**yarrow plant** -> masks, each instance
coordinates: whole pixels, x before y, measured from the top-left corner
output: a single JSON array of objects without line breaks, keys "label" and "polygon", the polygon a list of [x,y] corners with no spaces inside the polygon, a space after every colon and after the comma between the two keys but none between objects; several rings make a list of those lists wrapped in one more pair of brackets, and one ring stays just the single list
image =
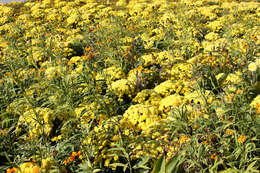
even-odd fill
[{"label": "yarrow plant", "polygon": [[160,0],[48,0],[38,1],[29,0],[22,2],[0,3],[0,144],[0,171],[9,173],[72,172],[127,172],[131,173],[210,172],[259,172],[260,93],[260,3],[256,1],[240,0],[182,0],[178,1]]}]

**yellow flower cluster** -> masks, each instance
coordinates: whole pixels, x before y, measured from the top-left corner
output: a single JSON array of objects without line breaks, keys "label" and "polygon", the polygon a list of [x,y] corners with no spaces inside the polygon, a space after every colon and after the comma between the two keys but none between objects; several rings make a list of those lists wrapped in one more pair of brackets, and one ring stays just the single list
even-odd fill
[{"label": "yellow flower cluster", "polygon": [[121,100],[123,96],[127,96],[132,97],[133,92],[134,94],[135,87],[134,89],[134,84],[130,81],[126,79],[121,79],[116,81],[115,81],[111,84],[110,89],[112,92],[118,96],[119,96],[120,101]]},{"label": "yellow flower cluster", "polygon": [[19,168],[17,172],[20,173],[28,173],[26,172],[31,173],[40,173],[41,171],[41,169],[36,163],[32,162],[26,162],[28,163],[23,163],[19,165]]},{"label": "yellow flower cluster", "polygon": [[107,68],[102,71],[102,74],[97,74],[96,79],[97,80],[103,80],[105,79],[107,84],[111,84],[112,82],[116,80],[125,78],[125,75],[121,68],[114,66],[110,66],[112,67]]},{"label": "yellow flower cluster", "polygon": [[60,172],[65,172],[67,171],[63,168],[65,167],[60,167],[56,160],[55,160],[52,158],[49,157],[47,158],[42,159],[41,164],[41,171],[44,172],[50,172],[56,169],[57,170],[62,171]]},{"label": "yellow flower cluster", "polygon": [[[80,107],[76,108],[74,112],[75,112],[75,116],[80,119],[82,125],[88,125],[88,124],[91,120],[95,120],[99,123],[103,123],[101,122],[108,116],[105,114],[99,114],[98,116],[97,112],[101,109],[101,104],[99,104],[94,102],[92,103],[84,105],[86,106],[80,105],[83,107]],[[107,104],[111,103],[112,102],[107,102]]]},{"label": "yellow flower cluster", "polygon": [[[118,123],[121,118],[120,116],[115,116],[117,117],[114,117],[103,120],[102,124],[95,126],[93,130],[82,143],[82,145],[85,145],[92,146],[93,151],[95,151],[94,155],[96,156],[94,162],[95,163],[102,163],[105,167],[110,166],[110,164],[110,163],[117,162],[119,158],[120,154],[120,150],[110,150],[108,149],[115,147],[116,149],[116,144],[118,144],[119,138],[120,138],[122,134],[120,136],[120,131],[126,130],[124,126],[120,126],[120,124]],[[116,167],[115,165],[111,166],[114,170]]]},{"label": "yellow flower cluster", "polygon": [[228,75],[224,83],[225,84],[237,84],[241,83],[242,79],[241,78],[242,73],[240,72],[235,72],[237,73],[232,73]]},{"label": "yellow flower cluster", "polygon": [[253,101],[252,101],[250,105],[251,107],[256,109],[257,113],[260,114],[260,95],[257,95],[259,96],[255,97]]},{"label": "yellow flower cluster", "polygon": [[168,81],[163,82],[155,87],[154,90],[156,92],[162,95],[163,96],[167,96],[173,93],[177,89],[179,88],[175,88],[179,86],[177,85],[176,85],[174,81],[170,80],[166,80]]},{"label": "yellow flower cluster", "polygon": [[7,171],[7,173],[34,173],[47,172],[45,173],[51,172],[55,170],[56,171],[58,170],[63,173],[66,173],[66,169],[64,167],[60,167],[57,162],[53,159],[49,157],[47,158],[42,159],[41,164],[41,166],[40,166],[33,161],[31,162],[26,162],[19,165],[19,168],[9,168]]},{"label": "yellow flower cluster", "polygon": [[159,110],[163,112],[169,112],[169,110],[173,108],[177,109],[179,106],[183,105],[184,101],[184,100],[183,96],[181,96],[177,94],[172,94],[174,95],[170,95],[162,99],[160,103]]},{"label": "yellow flower cluster", "polygon": [[259,70],[260,66],[260,58],[258,58],[254,61],[256,62],[251,62],[248,66],[248,70],[252,72],[256,72],[258,68]]},{"label": "yellow flower cluster", "polygon": [[154,90],[149,89],[145,89],[141,91],[137,93],[137,94],[133,99],[132,101],[138,103],[148,105],[159,106],[160,102],[162,98],[159,92],[156,92],[155,88]]},{"label": "yellow flower cluster", "polygon": [[130,127],[134,127],[134,129],[139,129],[143,130],[144,133],[151,127],[155,125],[159,122],[160,118],[158,115],[158,110],[156,106],[139,104],[137,104],[129,107],[125,112],[123,116],[124,117],[122,121],[123,123],[124,121],[129,122],[130,126]]},{"label": "yellow flower cluster", "polygon": [[34,109],[31,109],[27,111],[22,115],[19,118],[16,130],[17,135],[19,134],[22,129],[21,128],[22,125],[24,125],[28,126],[29,130],[29,136],[37,136],[41,134],[51,135],[49,134],[51,133],[53,126],[53,122],[55,118],[54,112],[51,109],[47,108],[38,108]]},{"label": "yellow flower cluster", "polygon": [[173,55],[171,51],[164,51],[160,52],[151,54],[144,55],[141,57],[144,61],[144,66],[148,66],[157,64],[164,65],[169,65],[169,64],[174,62],[175,61],[176,61],[174,56]]}]

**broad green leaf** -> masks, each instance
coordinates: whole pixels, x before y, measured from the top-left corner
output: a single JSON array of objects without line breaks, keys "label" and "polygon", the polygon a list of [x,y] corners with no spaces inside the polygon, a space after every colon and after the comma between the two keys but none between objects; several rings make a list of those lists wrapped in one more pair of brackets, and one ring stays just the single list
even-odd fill
[{"label": "broad green leaf", "polygon": [[220,173],[238,173],[238,171],[234,169],[229,168],[229,169],[224,170],[219,172]]},{"label": "broad green leaf", "polygon": [[95,169],[94,171],[93,169],[93,173],[101,172],[103,170],[99,169]]},{"label": "broad green leaf", "polygon": [[109,166],[116,167],[127,167],[127,164],[117,163],[111,163],[113,164],[109,164]]},{"label": "broad green leaf", "polygon": [[179,162],[180,156],[181,155],[175,155],[174,157],[169,160],[166,166],[166,172],[168,173],[172,173],[177,172],[178,168],[177,167]]},{"label": "broad green leaf", "polygon": [[107,151],[124,151],[124,148],[120,147],[116,148],[112,148]]},{"label": "broad green leaf", "polygon": [[142,157],[142,160],[141,160],[136,164],[132,167],[135,169],[140,168],[146,168],[145,164],[149,162],[150,158],[149,160],[149,157],[144,157],[146,156]]},{"label": "broad green leaf", "polygon": [[166,164],[165,166],[165,156],[161,156],[159,159],[159,160],[156,161],[153,167],[152,173],[166,173],[165,168]]}]

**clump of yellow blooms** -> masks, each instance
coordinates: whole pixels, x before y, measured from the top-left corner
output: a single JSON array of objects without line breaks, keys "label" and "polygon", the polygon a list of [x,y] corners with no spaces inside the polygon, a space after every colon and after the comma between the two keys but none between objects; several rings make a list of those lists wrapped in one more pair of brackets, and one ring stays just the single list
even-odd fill
[{"label": "clump of yellow blooms", "polygon": [[252,101],[250,105],[251,107],[256,109],[257,113],[260,114],[260,95],[257,95],[259,96],[255,97],[253,101]]},{"label": "clump of yellow blooms", "polygon": [[177,88],[175,87],[177,87],[174,81],[170,80],[168,80],[166,81],[162,83],[161,83],[154,88],[154,92],[155,91],[163,96],[167,96],[173,93]]},{"label": "clump of yellow blooms", "polygon": [[144,133],[151,127],[159,122],[160,118],[160,117],[158,114],[158,110],[156,106],[139,104],[137,104],[129,107],[125,112],[123,116],[124,117],[122,121],[123,122],[125,121],[129,123],[129,126],[134,128],[135,129],[139,129],[143,130]]},{"label": "clump of yellow blooms", "polygon": [[130,81],[126,79],[119,79],[121,80],[117,80],[112,83],[110,87],[111,91],[118,96],[119,96],[120,101],[121,100],[123,96],[127,96],[132,97],[132,93],[133,94],[135,89],[134,84]]},{"label": "clump of yellow blooms", "polygon": [[105,114],[98,114],[98,111],[101,110],[103,104],[103,107],[106,104],[112,104],[112,101],[111,101],[107,99],[104,103],[98,103],[94,102],[87,104],[83,104],[79,106],[81,107],[76,108],[74,112],[76,117],[79,119],[82,125],[88,125],[90,121],[95,120],[99,123],[101,124],[103,121],[103,120],[107,118],[107,115]]},{"label": "clump of yellow blooms", "polygon": [[156,92],[155,90],[149,89],[145,89],[141,91],[137,93],[137,94],[133,99],[132,101],[138,103],[148,105],[159,106],[160,102],[162,98],[160,94],[161,93]]},{"label": "clump of yellow blooms", "polygon": [[239,137],[238,136],[237,142],[241,144],[245,142],[246,141],[246,137],[247,136],[243,135]]},{"label": "clump of yellow blooms", "polygon": [[112,67],[109,67],[103,70],[102,73],[103,74],[97,74],[96,79],[97,80],[103,80],[105,79],[107,84],[111,84],[113,81],[118,80],[126,77],[125,76],[125,75],[121,68],[114,66],[110,66]]},{"label": "clump of yellow blooms", "polygon": [[28,163],[23,163],[20,165],[19,166],[20,169],[18,169],[18,173],[26,173],[24,172],[28,173],[26,172],[31,173],[40,173],[41,171],[41,169],[36,163],[32,162],[26,162]]},{"label": "clump of yellow blooms", "polygon": [[[54,168],[59,168],[59,166],[56,160],[53,159],[49,157],[47,158],[45,158],[41,160],[41,171],[44,172],[52,172],[50,171],[56,169]],[[64,167],[63,170],[62,172],[64,172]]]},{"label": "clump of yellow blooms", "polygon": [[55,170],[56,171],[58,170],[63,173],[66,173],[66,171],[64,167],[60,167],[57,162],[53,159],[49,157],[47,158],[42,159],[41,164],[40,166],[33,161],[29,162],[26,162],[19,165],[19,168],[14,168],[16,167],[10,168],[7,171],[7,173],[34,173],[47,172],[45,173],[51,172]]},{"label": "clump of yellow blooms", "polygon": [[[82,142],[82,145],[88,145],[92,144],[93,149],[95,156],[96,156],[94,162],[97,163],[101,163],[105,166],[107,167],[111,164],[109,163],[117,162],[117,159],[118,161],[120,155],[120,151],[118,150],[108,150],[111,148],[115,147],[119,140],[121,136],[119,135],[121,130],[122,130],[126,129],[117,122],[120,120],[120,116],[116,116],[116,117],[109,118],[104,120],[102,124],[96,125],[90,135],[88,135],[86,139]],[[112,167],[113,169],[117,167]]]},{"label": "clump of yellow blooms", "polygon": [[157,64],[164,65],[169,65],[167,64],[174,62],[175,60],[175,56],[174,58],[171,52],[172,51],[163,51],[161,52],[160,52],[152,54],[143,55],[143,56],[139,58],[142,58],[144,61],[144,66],[148,66]]},{"label": "clump of yellow blooms", "polygon": [[172,94],[174,95],[170,95],[162,99],[160,103],[159,110],[163,112],[167,112],[171,109],[174,108],[172,109],[176,108],[175,109],[182,105],[183,105],[184,101],[184,100],[183,96],[181,96],[178,94]]},{"label": "clump of yellow blooms", "polygon": [[233,73],[229,74],[225,80],[224,84],[238,84],[242,81],[241,77],[242,73],[240,72],[235,72],[237,73]]},{"label": "clump of yellow blooms", "polygon": [[31,109],[27,111],[22,115],[19,118],[16,130],[17,135],[20,133],[21,129],[21,125],[25,125],[28,126],[29,130],[29,135],[32,136],[37,136],[41,134],[50,135],[51,132],[53,127],[53,122],[55,118],[54,112],[51,109],[47,108],[37,108],[35,109]]},{"label": "clump of yellow blooms", "polygon": [[208,40],[211,41],[213,41],[219,39],[219,35],[217,33],[211,32],[209,33],[204,37]]}]

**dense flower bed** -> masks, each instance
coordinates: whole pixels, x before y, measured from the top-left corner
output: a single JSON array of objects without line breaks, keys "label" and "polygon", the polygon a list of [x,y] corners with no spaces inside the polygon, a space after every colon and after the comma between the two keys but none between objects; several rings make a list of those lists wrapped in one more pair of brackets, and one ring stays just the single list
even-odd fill
[{"label": "dense flower bed", "polygon": [[153,172],[255,172],[259,170],[260,84],[260,3],[256,1],[206,0],[182,0],[178,1],[158,0],[96,0],[44,0],[40,2],[29,1],[24,2],[14,2],[0,5],[0,111],[1,115],[0,140],[0,148],[1,170],[8,173],[15,172],[27,173],[50,172]]}]

